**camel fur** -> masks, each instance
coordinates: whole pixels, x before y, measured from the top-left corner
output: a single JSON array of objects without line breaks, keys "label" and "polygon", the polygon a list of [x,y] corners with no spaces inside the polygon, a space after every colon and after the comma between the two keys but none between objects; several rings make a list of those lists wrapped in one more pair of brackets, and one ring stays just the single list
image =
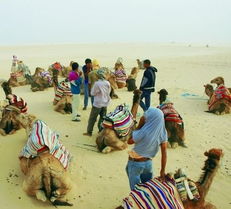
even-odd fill
[{"label": "camel fur", "polygon": [[[183,119],[181,123],[176,123],[178,122],[166,120],[167,115],[165,115],[165,125],[168,135],[168,146],[171,148],[175,148],[179,145],[183,147],[187,147],[185,144],[185,139],[184,126]],[[173,104],[169,101],[168,103],[167,98],[168,93],[166,89],[162,89],[158,92],[159,96],[159,105],[160,103],[159,109],[160,108],[162,104],[171,104],[173,108]],[[177,113],[179,118],[181,118],[181,116]]]},{"label": "camel fur", "polygon": [[[208,202],[206,202],[206,197],[208,193],[215,176],[217,172],[223,156],[223,151],[220,149],[213,148],[203,154],[207,157],[207,159],[204,164],[204,167],[202,168],[203,172],[199,180],[200,181],[195,182],[195,186],[196,185],[199,192],[200,199],[196,200],[190,200],[188,197],[185,201],[181,201],[180,196],[178,192],[174,193],[174,198],[178,200],[178,202],[181,206],[181,208],[188,209],[216,209],[216,206],[215,206]],[[133,209],[138,209],[135,202],[134,205]],[[117,209],[123,209],[125,208],[121,206],[116,208]],[[170,196],[172,196],[173,195],[171,192]],[[177,187],[175,190],[177,191]]]},{"label": "camel fur", "polygon": [[[106,154],[114,150],[122,150],[126,149],[128,145],[127,144],[128,139],[131,138],[132,132],[135,128],[135,124],[127,136],[122,138],[118,138],[117,134],[116,134],[115,130],[107,128],[104,128],[98,135],[96,139],[96,143],[99,151]],[[133,99],[133,103],[131,111],[134,121],[136,118],[137,112],[139,105],[140,101],[141,91],[139,90],[135,90],[134,93]]]}]

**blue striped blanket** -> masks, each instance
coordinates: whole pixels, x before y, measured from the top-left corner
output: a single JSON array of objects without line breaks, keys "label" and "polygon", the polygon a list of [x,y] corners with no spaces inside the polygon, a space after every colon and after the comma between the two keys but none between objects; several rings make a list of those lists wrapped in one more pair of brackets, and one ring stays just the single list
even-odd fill
[{"label": "blue striped blanket", "polygon": [[50,153],[51,154],[56,158],[58,159],[65,169],[69,166],[68,165],[70,159],[70,155],[69,151],[65,148],[59,140],[59,135],[55,132],[50,129],[42,120],[38,120],[34,122],[33,126],[26,144],[22,150],[19,156],[20,159],[20,157],[33,158],[37,157],[39,152],[40,152],[46,148],[48,148]]}]

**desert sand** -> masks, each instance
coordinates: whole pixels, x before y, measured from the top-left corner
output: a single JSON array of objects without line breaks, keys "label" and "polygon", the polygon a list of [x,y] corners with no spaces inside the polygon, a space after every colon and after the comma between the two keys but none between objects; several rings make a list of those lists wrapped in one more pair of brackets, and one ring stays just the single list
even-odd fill
[{"label": "desert sand", "polygon": [[[205,47],[205,45],[179,45],[173,44],[90,44],[23,46],[10,46],[0,47],[0,78],[9,79],[12,55],[15,54],[28,65],[33,73],[37,66],[47,69],[49,65],[56,61],[67,66],[71,60],[78,61],[82,66],[86,57],[98,59],[101,65],[112,68],[118,56],[123,57],[125,69],[129,72],[132,67],[136,66],[136,58],[144,59],[149,58],[158,70],[157,76],[156,89],[166,88],[169,92],[170,99],[174,102],[176,108],[182,116],[185,123],[186,141],[188,148],[168,149],[167,172],[173,172],[179,168],[183,168],[188,176],[192,179],[197,180],[202,172],[201,169],[205,159],[204,152],[211,148],[222,148],[225,154],[221,167],[215,178],[206,200],[216,205],[218,209],[229,209],[231,205],[230,191],[231,185],[231,128],[231,114],[220,116],[203,112],[207,109],[207,97],[204,93],[203,85],[210,82],[214,77],[223,76],[227,87],[231,87],[231,47],[215,46]],[[71,122],[71,116],[58,113],[53,110],[52,103],[54,96],[53,88],[40,92],[32,92],[29,85],[21,87],[13,88],[13,92],[27,101],[30,113],[45,121],[52,129],[60,133],[60,138],[63,143],[71,152],[74,158],[71,168],[71,172],[74,188],[67,197],[69,201],[74,204],[73,208],[84,209],[112,209],[121,204],[122,199],[128,195],[129,191],[128,180],[125,171],[128,155],[127,150],[114,152],[106,155],[95,152],[94,148],[82,145],[89,144],[95,145],[97,130],[96,126],[92,137],[86,137],[82,135],[86,130],[90,107],[85,111],[81,111],[82,123]],[[0,209],[31,209],[54,208],[48,203],[43,203],[25,194],[22,189],[23,175],[19,167],[18,155],[26,141],[25,130],[21,130],[13,135],[4,137],[0,135]],[[132,96],[126,89],[117,90],[119,99],[111,101],[108,111],[112,111],[118,104],[125,103],[131,106]],[[155,176],[159,176],[160,162],[160,152],[153,161]],[[158,106],[158,96],[156,92],[152,96],[152,106]],[[141,69],[137,81],[138,87],[143,73]],[[197,95],[194,97],[183,97],[185,93]],[[0,99],[4,100],[4,93],[0,88]],[[139,115],[143,114],[142,109],[138,109]],[[92,151],[86,149],[93,149]]]}]

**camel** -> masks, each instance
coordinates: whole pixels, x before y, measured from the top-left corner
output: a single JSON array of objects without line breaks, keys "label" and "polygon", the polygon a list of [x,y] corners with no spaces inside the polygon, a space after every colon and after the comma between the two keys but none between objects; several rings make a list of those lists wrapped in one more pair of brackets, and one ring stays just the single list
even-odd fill
[{"label": "camel", "polygon": [[67,167],[70,157],[69,153],[66,149],[60,142],[57,134],[50,129],[43,121],[39,120],[34,116],[29,114],[23,114],[18,110],[12,107],[11,111],[15,121],[17,121],[26,131],[28,138],[27,143],[23,149],[19,156],[20,163],[20,167],[25,176],[23,184],[23,190],[30,196],[35,196],[37,199],[45,202],[47,199],[54,205],[59,205],[70,206],[73,204],[63,201],[64,196],[71,190],[72,184],[71,180],[68,173]]},{"label": "camel", "polygon": [[218,84],[220,85],[214,90],[212,85],[208,84],[206,84],[205,86],[204,84],[206,94],[209,98],[208,103],[207,101],[209,111],[205,111],[209,113],[214,113],[217,115],[221,115],[230,113],[231,109],[231,94],[229,90],[222,84]]},{"label": "camel", "polygon": [[114,75],[115,73],[116,81],[117,85],[119,89],[122,88],[124,88],[126,85],[127,76],[122,63],[116,63],[114,68],[115,70]]},{"label": "camel", "polygon": [[43,91],[47,88],[52,86],[52,79],[49,73],[50,72],[45,71],[43,68],[37,67],[33,76],[32,75],[33,80],[31,84],[31,89],[33,92],[38,91]]},{"label": "camel", "polygon": [[0,121],[0,134],[4,136],[8,134],[13,134],[22,127],[20,125],[17,121],[14,120],[12,113],[13,112],[9,110],[9,106],[15,107],[16,108],[20,110],[20,112],[25,113],[27,112],[27,104],[22,98],[15,96],[17,95],[12,94],[12,90],[10,86],[9,82],[5,81],[1,85],[3,89],[6,97],[7,102],[8,101],[6,106],[3,109],[2,113],[2,117]]},{"label": "camel", "polygon": [[[119,137],[114,129],[108,128],[104,128],[98,135],[96,139],[96,142],[98,150],[103,153],[108,153],[114,150],[122,150],[126,149],[128,145],[127,144],[128,139],[131,138],[132,130],[134,130],[136,125],[135,126],[135,122],[132,127],[130,129],[127,135],[124,137],[119,138]],[[132,108],[131,109],[131,113],[134,121],[136,119],[137,111],[139,106],[141,94],[142,92],[138,89],[134,91],[133,102]]]},{"label": "camel", "polygon": [[161,109],[164,114],[165,120],[165,125],[168,135],[168,146],[171,148],[175,148],[179,145],[183,147],[187,147],[184,142],[185,141],[184,132],[184,123],[180,115],[175,109],[172,102],[168,101],[167,97],[168,93],[165,89],[162,89],[158,92],[159,96],[159,104],[158,108]]},{"label": "camel", "polygon": [[67,114],[66,113],[70,114],[72,111],[72,94],[70,89],[69,82],[66,80],[59,82],[58,81],[58,70],[53,69],[52,72],[53,76],[53,80],[55,93],[55,97],[53,102],[54,108],[54,110],[63,114]]},{"label": "camel", "polygon": [[136,85],[136,80],[139,70],[139,68],[135,67],[133,68],[132,69],[130,75],[129,74],[128,78],[126,82],[127,82],[127,87],[128,91],[133,91],[137,88]]},{"label": "camel", "polygon": [[23,86],[29,84],[28,80],[25,78],[22,71],[19,72],[11,73],[10,78],[8,81],[10,85],[10,86],[14,87]]},{"label": "camel", "polygon": [[[168,195],[168,199],[175,200],[174,202],[178,202],[178,207],[173,208],[183,209],[216,209],[216,207],[210,203],[206,202],[206,197],[210,188],[214,178],[218,170],[221,160],[223,156],[223,152],[221,149],[217,149],[213,148],[203,154],[208,158],[205,162],[203,169],[202,167],[203,172],[199,180],[193,185],[196,185],[199,195],[199,199],[194,199],[190,200],[188,192],[188,198],[183,201],[181,200],[180,195],[174,183],[167,183],[168,182],[175,182],[174,180],[170,180],[166,176],[166,183],[162,182],[157,179],[153,179],[161,185],[160,187],[155,185],[153,187],[160,191],[160,190]],[[136,195],[132,190],[128,198],[124,199],[123,206],[118,207],[115,209],[136,209],[140,208],[147,207],[147,205],[141,205],[146,203],[142,201],[138,202],[138,203],[134,201]],[[155,195],[155,191],[151,192],[143,189],[142,185],[148,185],[149,182],[145,183],[146,184],[137,185],[140,194],[142,195],[145,190],[146,192],[146,196],[150,196],[152,197]],[[158,204],[154,198],[151,198],[151,203],[147,203],[152,209],[151,204],[154,205],[156,209],[160,209],[164,207],[157,206]],[[126,206],[127,202],[128,204],[134,206]],[[171,208],[173,207],[167,207],[167,203],[165,208]],[[169,193],[170,189],[171,188],[171,193]],[[150,180],[151,183],[154,180]],[[165,186],[168,184],[169,187]],[[165,187],[165,189],[162,188]]]}]

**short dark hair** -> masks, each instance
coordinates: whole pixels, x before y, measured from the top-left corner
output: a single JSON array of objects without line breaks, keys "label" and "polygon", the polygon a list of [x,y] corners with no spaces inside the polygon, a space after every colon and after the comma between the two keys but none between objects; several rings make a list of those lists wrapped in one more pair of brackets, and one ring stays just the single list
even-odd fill
[{"label": "short dark hair", "polygon": [[92,63],[91,59],[87,58],[85,61],[85,64]]},{"label": "short dark hair", "polygon": [[143,61],[144,64],[151,65],[151,61],[147,59]]},{"label": "short dark hair", "polygon": [[72,65],[72,70],[77,70],[79,68],[79,64],[77,62],[73,62]]}]

